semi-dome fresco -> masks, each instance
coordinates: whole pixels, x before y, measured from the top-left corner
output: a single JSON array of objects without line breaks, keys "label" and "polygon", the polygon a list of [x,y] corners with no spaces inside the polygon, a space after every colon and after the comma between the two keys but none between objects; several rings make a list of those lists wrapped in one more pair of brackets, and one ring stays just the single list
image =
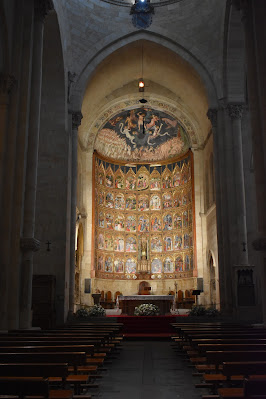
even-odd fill
[{"label": "semi-dome fresco", "polygon": [[189,147],[189,142],[187,134],[185,130],[178,120],[166,113],[147,107],[143,107],[121,112],[108,121],[99,132],[96,139],[95,148],[99,154],[117,160],[132,161],[159,161],[168,159],[186,153]]}]

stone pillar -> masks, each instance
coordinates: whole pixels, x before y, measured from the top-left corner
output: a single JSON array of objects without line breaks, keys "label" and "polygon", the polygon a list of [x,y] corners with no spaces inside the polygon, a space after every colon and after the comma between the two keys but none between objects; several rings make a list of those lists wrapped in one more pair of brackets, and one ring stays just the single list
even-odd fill
[{"label": "stone pillar", "polygon": [[21,278],[20,321],[20,328],[30,328],[32,319],[31,311],[32,289],[33,261],[33,253],[38,250],[40,245],[39,241],[34,238],[35,228],[35,213],[36,199],[37,179],[38,157],[39,136],[40,114],[41,96],[42,74],[43,35],[44,19],[49,10],[52,8],[50,0],[35,0],[34,5],[34,35],[32,61],[31,94],[30,99],[29,127],[28,134],[28,142],[25,185],[23,234],[21,240],[22,259],[21,266]]},{"label": "stone pillar", "polygon": [[[0,139],[0,207],[4,213],[3,205],[4,187],[3,185],[4,175],[7,171],[5,167],[6,141],[8,117],[9,101],[10,93],[15,82],[15,78],[9,75],[1,73],[0,76],[0,132],[1,130]],[[9,255],[9,235],[7,231],[5,231],[3,220],[3,216],[2,214],[0,225],[1,236],[0,253],[1,260],[0,275],[0,290],[1,294],[0,309],[0,330],[6,328],[8,305],[8,283],[9,271],[8,267]]]},{"label": "stone pillar", "polygon": [[[265,210],[266,196],[266,137],[265,133],[266,125],[266,117],[265,113],[266,101],[266,81],[265,77],[266,61],[265,47],[266,45],[266,32],[265,17],[266,5],[264,0],[234,0],[234,5],[241,11],[241,17],[244,29],[247,71],[247,79],[249,106],[251,117],[251,122],[253,150],[253,157],[256,188],[256,194],[258,218],[258,239],[253,243],[254,249],[266,252],[266,214]],[[264,255],[264,262],[266,266],[266,258]],[[265,308],[265,316],[266,314],[266,306]]]},{"label": "stone pillar", "polygon": [[244,169],[243,161],[242,138],[241,121],[244,109],[244,104],[228,104],[227,109],[231,122],[233,140],[234,160],[234,165],[232,165],[232,172],[235,176],[235,189],[234,196],[236,199],[237,205],[236,209],[237,213],[238,239],[237,248],[234,249],[237,253],[237,265],[248,265],[248,254],[247,237],[246,214],[245,188]]},{"label": "stone pillar", "polygon": [[252,145],[256,191],[256,198],[258,218],[257,217],[258,229],[258,236],[252,244],[254,249],[260,252],[259,260],[262,303],[262,310],[264,325],[266,322],[266,293],[265,289],[266,281],[266,214],[265,210],[266,198],[266,136],[265,132],[266,128],[266,117],[265,113],[266,103],[266,78],[265,80],[266,58],[265,50],[266,42],[266,32],[265,17],[266,5],[264,0],[234,0],[234,4],[240,11],[244,30],[247,73],[247,80],[249,107],[251,117]]},{"label": "stone pillar", "polygon": [[207,113],[207,116],[211,122],[212,126],[213,136],[214,162],[216,190],[216,204],[217,226],[218,255],[219,269],[219,279],[220,301],[220,306],[222,311],[225,311],[230,304],[227,285],[228,280],[226,267],[227,265],[227,260],[225,255],[226,251],[226,243],[223,237],[226,235],[225,226],[224,214],[222,205],[224,202],[224,198],[225,194],[221,188],[223,187],[223,179],[221,173],[222,166],[221,168],[222,161],[221,156],[223,155],[222,146],[221,142],[219,141],[218,122],[218,109],[214,108],[210,108]]},{"label": "stone pillar", "polygon": [[77,159],[78,139],[78,128],[81,124],[82,116],[81,112],[77,111],[69,111],[70,114],[72,114],[72,153],[71,186],[71,216],[70,239],[70,268],[69,291],[69,315],[73,314],[74,310],[75,298],[75,250],[76,228],[76,216],[77,194],[77,183],[78,163]]},{"label": "stone pillar", "polygon": [[8,74],[0,73],[0,126],[1,130],[0,141],[0,169],[1,173],[0,186],[1,199],[3,194],[2,187],[3,180],[4,162],[4,156],[5,152],[7,124],[8,118],[8,113],[9,99],[10,93],[14,85],[15,81],[14,77]]}]

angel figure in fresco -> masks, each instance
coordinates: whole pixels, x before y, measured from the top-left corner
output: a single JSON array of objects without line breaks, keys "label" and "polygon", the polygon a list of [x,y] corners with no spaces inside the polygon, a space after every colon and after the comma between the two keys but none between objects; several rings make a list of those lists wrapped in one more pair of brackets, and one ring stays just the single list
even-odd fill
[{"label": "angel figure in fresco", "polygon": [[157,122],[159,121],[159,117],[157,115],[153,114],[152,113],[152,117],[150,122],[146,124],[146,129],[149,130],[155,127],[156,123]]},{"label": "angel figure in fresco", "polygon": [[113,126],[114,126],[122,119],[124,118],[121,116],[119,116],[109,121],[109,123]]},{"label": "angel figure in fresco", "polygon": [[128,128],[124,127],[124,124],[122,123],[120,123],[120,132],[123,134],[130,140],[131,144],[133,144],[133,148],[137,147],[136,146],[135,140],[135,136],[131,134],[130,135],[130,130]]},{"label": "angel figure in fresco", "polygon": [[137,113],[138,117],[138,129],[140,132],[142,128],[143,130],[143,128],[145,113],[144,113],[141,111]]},{"label": "angel figure in fresco", "polygon": [[127,125],[128,130],[130,130],[134,128],[136,128],[137,124],[136,125],[137,119],[138,118],[136,118],[134,110],[131,110],[129,116],[128,115],[125,121],[125,125]]},{"label": "angel figure in fresco", "polygon": [[167,124],[167,128],[175,128],[177,124],[177,120],[172,120],[168,118],[162,118],[163,121]]}]

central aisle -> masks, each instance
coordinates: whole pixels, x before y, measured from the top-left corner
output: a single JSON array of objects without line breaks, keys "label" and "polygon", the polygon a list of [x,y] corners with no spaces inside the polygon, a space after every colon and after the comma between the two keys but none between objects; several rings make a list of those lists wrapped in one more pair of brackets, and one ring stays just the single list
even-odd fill
[{"label": "central aisle", "polygon": [[172,399],[176,398],[185,399],[200,399],[200,392],[193,386],[197,382],[192,376],[192,369],[187,366],[188,363],[178,356],[171,345],[171,341],[123,341],[122,346],[123,348],[118,356],[108,368],[108,372],[103,377],[100,384],[100,392],[98,397],[104,399]]}]

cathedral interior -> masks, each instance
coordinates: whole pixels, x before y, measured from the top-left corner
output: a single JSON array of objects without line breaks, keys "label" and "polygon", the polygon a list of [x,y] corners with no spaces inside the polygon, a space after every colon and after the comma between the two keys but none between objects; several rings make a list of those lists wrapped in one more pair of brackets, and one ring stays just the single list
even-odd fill
[{"label": "cathedral interior", "polygon": [[[103,306],[115,307],[117,295],[139,295],[143,287],[152,295],[176,295],[179,308],[189,308],[195,303],[215,308],[231,319],[264,323],[266,319],[265,269],[266,265],[266,119],[266,54],[265,0],[0,0],[0,119],[1,133],[0,150],[0,197],[1,205],[0,330],[30,328],[42,313],[51,320],[51,325],[62,324],[80,308],[93,306],[93,294],[100,293]],[[40,304],[45,296],[45,310]]]}]

